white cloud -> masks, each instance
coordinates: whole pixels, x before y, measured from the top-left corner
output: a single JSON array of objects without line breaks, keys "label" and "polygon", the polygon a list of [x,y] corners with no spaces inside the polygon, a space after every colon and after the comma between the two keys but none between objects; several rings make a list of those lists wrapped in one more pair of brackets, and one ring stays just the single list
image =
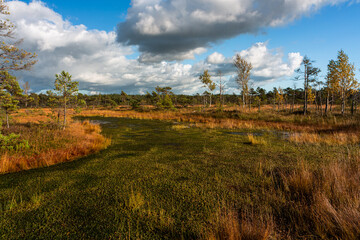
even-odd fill
[{"label": "white cloud", "polygon": [[[17,27],[16,34],[24,39],[22,48],[38,54],[38,62],[31,71],[24,71],[17,74],[21,81],[29,81],[32,89],[38,91],[45,89],[52,89],[55,79],[54,75],[64,70],[70,72],[75,80],[80,81],[80,89],[89,92],[119,92],[123,90],[128,93],[142,93],[153,90],[157,86],[170,86],[178,93],[192,94],[202,90],[198,75],[206,69],[214,71],[221,69],[225,75],[231,75],[235,73],[231,58],[226,58],[220,53],[215,52],[206,59],[193,65],[161,61],[163,55],[176,60],[193,58],[195,54],[200,54],[206,51],[205,47],[192,48],[182,52],[169,51],[161,55],[151,52],[144,53],[139,59],[132,59],[128,57],[134,53],[133,48],[117,43],[115,32],[109,32],[94,30],[89,30],[83,25],[74,25],[63,19],[61,15],[50,9],[43,2],[35,1],[28,4],[18,1],[10,1],[9,5],[11,13],[10,17]],[[259,43],[240,53],[254,65],[253,75],[257,81],[264,81],[276,79],[286,76],[290,76],[299,65],[302,58],[299,53],[289,53],[287,64],[283,59],[283,53],[279,50],[268,50],[266,43]],[[132,7],[146,8],[144,7],[154,8],[150,11],[165,11],[167,6],[164,6],[160,0],[144,1],[135,0]],[[171,21],[155,31],[170,31],[179,27],[174,25]],[[182,8],[190,2],[175,1],[170,3],[177,7]],[[209,3],[211,8],[220,2],[215,0],[207,1],[203,0],[204,4]],[[245,11],[246,4],[238,9],[234,7],[237,12]],[[152,62],[152,64],[145,64],[141,61]],[[230,11],[225,8],[220,10],[226,12]],[[213,21],[225,21],[219,18]],[[226,0],[230,5],[232,0]]]},{"label": "white cloud", "polygon": [[299,53],[288,53],[288,63],[283,62],[283,53],[278,50],[269,50],[267,47],[267,43],[257,43],[253,45],[253,46],[246,50],[244,50],[239,53],[241,57],[242,57],[252,64],[253,68],[252,75],[256,78],[272,80],[287,76],[291,76],[295,70],[299,68],[303,58]]},{"label": "white cloud", "polygon": [[[116,42],[116,33],[88,29],[83,25],[74,25],[63,19],[61,15],[48,8],[44,3],[37,1],[27,4],[20,1],[12,1],[8,3],[11,13],[10,17],[17,27],[16,34],[25,40],[21,47],[31,52],[36,52],[38,56],[38,62],[31,71],[24,71],[17,74],[21,81],[29,81],[32,89],[38,91],[45,89],[52,89],[55,80],[54,75],[64,70],[70,72],[75,80],[80,81],[80,88],[84,90],[110,92],[119,92],[123,90],[129,93],[140,93],[139,85],[144,90],[150,90],[159,85],[183,86],[184,81],[188,83],[194,80],[191,74],[191,66],[175,63],[169,63],[164,66],[160,64],[146,65],[142,64],[137,60],[131,60],[127,56],[133,54],[133,50]],[[194,50],[191,54],[200,53],[204,49]]]},{"label": "white cloud", "polygon": [[219,64],[224,62],[225,60],[225,56],[220,53],[216,52],[214,52],[214,53],[209,56],[208,56],[206,61],[211,64]]},{"label": "white cloud", "polygon": [[[254,82],[259,83],[280,80],[293,75],[295,70],[299,68],[303,58],[300,53],[289,53],[285,62],[283,51],[279,49],[268,49],[267,43],[260,42],[253,45],[247,49],[237,53],[248,62],[252,64],[253,68],[251,72],[251,78]],[[199,63],[194,66],[194,70],[200,72],[206,69],[210,70],[214,76],[221,70],[222,74],[234,77],[236,73],[233,62],[234,62],[234,57],[226,58],[222,55],[218,53],[214,53],[208,57],[207,60]],[[233,82],[232,86],[236,89],[236,85]]]}]

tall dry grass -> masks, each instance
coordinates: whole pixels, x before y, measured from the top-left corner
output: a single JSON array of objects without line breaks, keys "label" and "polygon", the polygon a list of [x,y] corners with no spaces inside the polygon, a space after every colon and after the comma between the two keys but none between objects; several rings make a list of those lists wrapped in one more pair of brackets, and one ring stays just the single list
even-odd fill
[{"label": "tall dry grass", "polygon": [[206,239],[211,240],[265,240],[274,237],[275,231],[273,222],[270,217],[262,218],[264,217],[255,216],[254,214],[246,213],[239,214],[234,210],[228,210],[231,209],[227,207],[218,210],[213,219],[211,229],[207,234]]},{"label": "tall dry grass", "polygon": [[325,134],[313,133],[292,133],[289,138],[290,142],[301,143],[319,144],[336,145],[356,144],[360,142],[359,133],[345,132],[336,132],[332,133]]},{"label": "tall dry grass", "polygon": [[174,121],[192,123],[196,124],[200,127],[215,128],[229,128],[227,129],[238,128],[265,129],[280,130],[298,132],[328,132],[332,131],[343,132],[360,131],[359,119],[355,118],[345,118],[333,116],[323,117],[315,115],[311,116],[293,115],[286,112],[277,112],[268,108],[260,113],[254,110],[250,111],[231,111],[227,109],[223,112],[216,112],[214,109],[207,112],[200,112],[195,108],[184,108],[176,111],[148,111],[140,112],[132,110],[111,110],[93,109],[84,110],[78,115],[83,116],[122,117],[140,119],[150,119]]},{"label": "tall dry grass", "polygon": [[289,174],[281,173],[282,182],[278,194],[283,197],[285,201],[279,203],[277,211],[278,216],[278,225],[284,227],[284,231],[290,232],[292,236],[306,236],[323,239],[360,239],[360,159],[359,155],[353,155],[347,158],[316,170],[312,170],[306,164],[302,164],[301,168]]},{"label": "tall dry grass", "polygon": [[30,148],[21,152],[7,151],[4,150],[0,152],[0,173],[4,173],[13,172],[35,168],[50,166],[56,164],[73,160],[96,152],[110,145],[110,140],[101,135],[101,129],[99,125],[91,124],[87,121],[81,123],[79,122],[69,121],[69,124],[65,130],[61,130],[53,121],[51,118],[50,110],[45,109],[39,110],[23,110],[17,115],[13,117],[14,122],[9,129],[3,129],[4,134],[16,133],[20,135],[22,139],[29,142]]},{"label": "tall dry grass", "polygon": [[[264,239],[342,239],[351,240],[360,239],[360,151],[356,154],[350,154],[335,162],[317,169],[312,168],[303,161],[296,170],[290,171],[284,169],[271,171],[273,187],[267,189],[268,203],[272,208],[271,212],[266,215],[250,213],[228,207],[223,207],[218,210],[211,219],[209,229],[206,234],[205,239]],[[263,206],[257,206],[261,210]]]}]

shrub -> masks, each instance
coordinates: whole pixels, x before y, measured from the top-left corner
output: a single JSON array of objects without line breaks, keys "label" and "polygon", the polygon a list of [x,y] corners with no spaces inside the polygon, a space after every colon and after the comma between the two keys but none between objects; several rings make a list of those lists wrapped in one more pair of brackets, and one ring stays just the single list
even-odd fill
[{"label": "shrub", "polygon": [[29,145],[28,141],[19,139],[20,135],[17,135],[13,133],[7,136],[0,134],[0,145],[1,150],[10,151],[14,151],[16,152],[24,150],[29,149]]}]

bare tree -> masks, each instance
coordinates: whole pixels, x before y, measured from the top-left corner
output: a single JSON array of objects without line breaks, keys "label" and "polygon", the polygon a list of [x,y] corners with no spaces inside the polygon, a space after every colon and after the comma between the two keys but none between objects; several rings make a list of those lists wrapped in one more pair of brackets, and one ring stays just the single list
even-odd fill
[{"label": "bare tree", "polygon": [[248,85],[250,78],[252,67],[251,63],[249,63],[238,54],[237,54],[234,61],[234,64],[237,69],[237,74],[236,81],[241,91],[243,108],[245,108],[248,96],[249,91],[249,87]]},{"label": "bare tree", "polygon": [[219,82],[218,84],[220,92],[220,109],[222,110],[224,102],[223,101],[224,84],[222,80],[222,71],[220,70],[218,70]]}]

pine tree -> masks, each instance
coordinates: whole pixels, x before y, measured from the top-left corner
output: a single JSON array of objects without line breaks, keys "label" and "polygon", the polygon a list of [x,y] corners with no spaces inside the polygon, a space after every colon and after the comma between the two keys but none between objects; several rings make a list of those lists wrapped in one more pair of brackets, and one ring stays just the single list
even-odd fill
[{"label": "pine tree", "polygon": [[19,102],[18,98],[22,96],[22,91],[17,80],[14,76],[11,76],[7,71],[4,71],[0,72],[0,107],[5,111],[6,119],[6,125],[8,129],[9,127],[9,114],[10,114],[18,109],[18,104]]},{"label": "pine tree", "polygon": [[56,74],[55,77],[56,77],[55,84],[55,89],[59,94],[62,98],[64,110],[64,117],[63,128],[64,130],[66,126],[67,108],[67,102],[73,97],[74,93],[78,92],[78,83],[77,81],[73,81],[71,80],[72,76],[67,72],[63,71],[59,74]]},{"label": "pine tree", "polygon": [[22,70],[31,68],[37,61],[35,59],[37,54],[33,53],[30,53],[24,50],[19,48],[19,46],[22,40],[16,40],[14,37],[14,32],[15,26],[5,17],[10,14],[6,5],[3,0],[0,0],[0,40],[1,38],[0,45],[0,71]]},{"label": "pine tree", "polygon": [[309,58],[305,56],[302,62],[303,67],[304,65],[304,70],[302,71],[299,69],[298,68],[297,72],[303,74],[304,80],[304,115],[306,115],[308,111],[308,107],[309,97],[308,95],[309,91],[310,86],[311,88],[311,83],[315,82],[316,80],[317,75],[320,73],[320,69],[315,67],[312,65],[313,61],[309,59]]},{"label": "pine tree", "polygon": [[208,72],[208,70],[205,70],[203,74],[199,76],[200,81],[204,84],[204,87],[207,87],[209,90],[210,91],[209,96],[210,101],[209,103],[210,108],[212,104],[212,93],[215,89],[216,88],[216,84],[211,80],[211,76]]}]

